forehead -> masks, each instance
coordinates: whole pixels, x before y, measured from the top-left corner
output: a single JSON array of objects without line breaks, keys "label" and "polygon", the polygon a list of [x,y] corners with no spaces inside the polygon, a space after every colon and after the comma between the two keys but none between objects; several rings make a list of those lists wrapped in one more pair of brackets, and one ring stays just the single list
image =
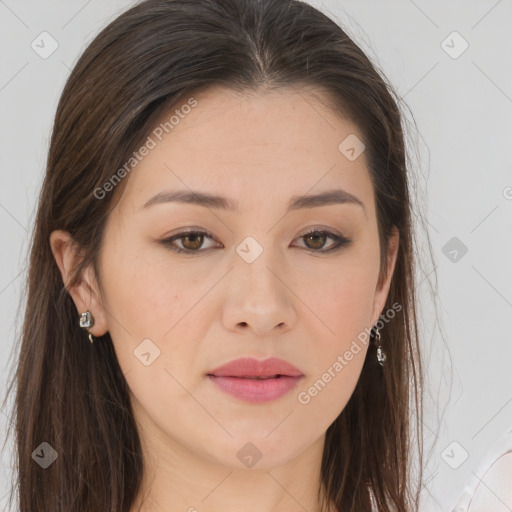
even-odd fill
[{"label": "forehead", "polygon": [[[320,93],[305,89],[292,88],[278,91],[241,94],[222,87],[215,87],[183,99],[181,103],[164,112],[149,136],[151,149],[143,156],[131,172],[120,202],[122,208],[126,202],[135,211],[152,195],[167,190],[198,189],[235,198],[241,203],[256,196],[270,201],[285,202],[290,196],[341,186],[355,195],[371,197],[372,189],[364,152],[352,162],[340,150],[340,146],[347,137],[363,138],[357,126],[331,109],[319,97]],[[265,190],[264,196],[256,194]]]}]

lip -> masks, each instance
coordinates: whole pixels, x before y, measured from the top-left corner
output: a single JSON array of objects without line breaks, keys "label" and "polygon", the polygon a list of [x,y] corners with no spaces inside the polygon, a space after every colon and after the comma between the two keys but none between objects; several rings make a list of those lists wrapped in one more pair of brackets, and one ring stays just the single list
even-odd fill
[{"label": "lip", "polygon": [[239,399],[253,403],[267,402],[279,398],[292,390],[304,376],[300,370],[289,362],[274,357],[262,360],[247,357],[234,360],[213,370],[207,374],[208,378],[224,392]]}]

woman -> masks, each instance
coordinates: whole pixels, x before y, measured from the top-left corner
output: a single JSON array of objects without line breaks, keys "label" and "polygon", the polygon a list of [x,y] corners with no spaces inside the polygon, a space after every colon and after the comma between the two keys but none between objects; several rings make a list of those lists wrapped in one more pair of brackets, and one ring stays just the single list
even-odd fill
[{"label": "woman", "polygon": [[95,38],[74,67],[58,104],[32,245],[25,321],[16,379],[16,425],[19,510],[90,511],[224,510],[381,512],[417,510],[421,473],[412,479],[412,437],[421,444],[421,368],[418,346],[411,209],[401,116],[391,88],[356,44],[330,19],[306,3],[277,0],[145,0],[118,17]]}]

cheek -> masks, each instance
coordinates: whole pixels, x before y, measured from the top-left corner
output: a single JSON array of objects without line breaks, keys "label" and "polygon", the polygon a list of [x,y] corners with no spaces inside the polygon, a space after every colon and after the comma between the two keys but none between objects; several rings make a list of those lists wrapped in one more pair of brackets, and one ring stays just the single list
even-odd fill
[{"label": "cheek", "polygon": [[332,347],[338,349],[343,348],[343,344],[358,335],[371,322],[377,277],[373,265],[373,257],[347,258],[339,268],[335,269],[331,268],[328,275],[316,276],[315,280],[308,280],[307,285],[303,282],[300,293],[304,299],[304,303],[310,308],[324,334],[321,338],[325,344],[325,348]]},{"label": "cheek", "polygon": [[187,410],[193,410],[197,405],[186,390],[190,388],[189,374],[195,370],[198,348],[196,341],[202,338],[201,326],[197,319],[195,305],[208,288],[185,277],[160,261],[147,261],[136,258],[130,259],[126,253],[124,259],[111,269],[110,277],[107,281],[109,293],[109,329],[119,364],[125,376],[132,395],[152,417],[158,418],[161,425],[172,425],[174,413],[168,404],[179,404],[180,413],[185,414]]},{"label": "cheek", "polygon": [[153,336],[160,339],[181,320],[200,298],[203,293],[204,284],[196,280],[191,272],[181,272],[179,266],[172,266],[159,251],[154,251],[149,257],[144,255],[142,248],[139,252],[125,253],[120,261],[111,258],[107,282],[109,308],[116,321],[124,326],[134,340],[141,338]]},{"label": "cheek", "polygon": [[297,401],[307,412],[309,421],[326,428],[334,421],[346,406],[358,382],[368,349],[368,330],[372,312],[374,283],[372,278],[368,278],[369,273],[364,273],[360,268],[350,273],[342,274],[324,289],[324,293],[308,298],[309,304],[317,304],[315,313],[321,318],[322,322],[315,318],[308,323],[319,327],[309,329],[315,344],[310,347],[309,366],[309,374],[297,391]]},{"label": "cheek", "polygon": [[377,276],[376,265],[378,255],[368,252],[345,259],[341,268],[336,271],[330,270],[328,279],[324,275],[320,280],[324,285],[313,287],[310,281],[308,288],[302,287],[304,301],[315,314],[305,313],[315,341],[310,354],[310,372],[308,378],[301,387],[297,401],[307,407],[309,413],[317,417],[318,421],[325,422],[333,421],[347,404],[360,376],[368,348],[368,330],[370,326]]},{"label": "cheek", "polygon": [[[162,372],[166,368],[174,372],[176,361],[181,361],[181,367],[190,367],[193,363],[193,339],[198,339],[193,330],[199,327],[192,322],[195,315],[194,306],[205,292],[203,285],[173,269],[159,253],[155,251],[155,257],[141,257],[143,251],[137,252],[132,245],[132,252],[124,251],[119,259],[114,254],[105,252],[104,265],[104,275],[105,307],[108,313],[108,327],[121,368],[129,377],[137,389],[142,389],[150,382],[155,390],[161,385],[161,389],[168,388],[168,375]],[[138,356],[149,352],[151,364],[146,367]],[[187,343],[182,342],[186,332]]]}]

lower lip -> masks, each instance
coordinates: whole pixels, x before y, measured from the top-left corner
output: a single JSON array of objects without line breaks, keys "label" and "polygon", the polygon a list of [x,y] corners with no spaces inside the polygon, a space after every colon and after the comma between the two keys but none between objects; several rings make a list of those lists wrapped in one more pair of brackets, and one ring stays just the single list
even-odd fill
[{"label": "lower lip", "polygon": [[230,395],[242,400],[253,403],[261,403],[271,401],[277,399],[286,394],[296,387],[299,381],[303,376],[294,377],[288,376],[281,376],[276,378],[264,379],[253,379],[234,377],[224,377],[208,375],[211,381],[215,383],[221,390]]}]

